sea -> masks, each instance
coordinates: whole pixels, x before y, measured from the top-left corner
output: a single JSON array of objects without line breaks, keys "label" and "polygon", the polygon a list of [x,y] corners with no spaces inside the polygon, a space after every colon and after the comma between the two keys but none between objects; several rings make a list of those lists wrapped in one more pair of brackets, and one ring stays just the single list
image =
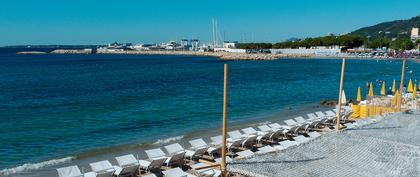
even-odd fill
[{"label": "sea", "polygon": [[[14,49],[0,48],[0,176],[56,176],[56,168],[64,166],[77,165],[85,172],[90,171],[89,163],[107,159],[114,163],[114,156],[131,153],[140,158],[145,158],[144,149],[162,146],[168,143],[188,140],[196,137],[220,134],[222,114],[223,76],[223,64],[228,64],[229,69],[228,82],[228,126],[232,129],[267,122],[280,122],[289,117],[304,115],[315,110],[332,109],[320,105],[321,100],[337,100],[341,65],[341,59],[282,59],[266,61],[225,61],[212,57],[164,55],[85,55],[47,54],[31,55],[15,54],[24,49]],[[355,99],[357,90],[360,85],[363,97],[367,92],[366,83],[373,82],[375,93],[379,94],[380,84],[383,80],[387,88],[391,86],[394,79],[399,83],[402,68],[400,60],[369,59],[351,59],[346,61],[344,88],[348,100]],[[405,79],[419,80],[420,63],[408,60],[406,70]]]}]

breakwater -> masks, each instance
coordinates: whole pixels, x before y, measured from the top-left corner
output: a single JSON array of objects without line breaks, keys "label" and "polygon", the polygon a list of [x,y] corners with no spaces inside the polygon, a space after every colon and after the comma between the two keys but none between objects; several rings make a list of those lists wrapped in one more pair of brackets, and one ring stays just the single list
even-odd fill
[{"label": "breakwater", "polygon": [[216,57],[223,60],[272,60],[282,58],[304,58],[313,57],[313,55],[307,54],[274,54],[252,53],[241,53],[219,52],[204,52],[184,51],[98,51],[97,54],[132,54],[155,55],[179,55],[202,56],[209,56]]}]

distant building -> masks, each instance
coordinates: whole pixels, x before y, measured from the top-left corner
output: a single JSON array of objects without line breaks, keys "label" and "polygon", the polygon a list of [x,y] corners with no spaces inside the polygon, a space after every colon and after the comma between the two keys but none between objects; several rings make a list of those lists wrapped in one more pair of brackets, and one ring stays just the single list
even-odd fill
[{"label": "distant building", "polygon": [[412,28],[411,33],[411,39],[413,40],[417,40],[419,37],[419,28]]},{"label": "distant building", "polygon": [[238,42],[236,41],[231,42],[227,41],[224,41],[223,44],[223,48],[228,48],[235,49],[237,46]]}]

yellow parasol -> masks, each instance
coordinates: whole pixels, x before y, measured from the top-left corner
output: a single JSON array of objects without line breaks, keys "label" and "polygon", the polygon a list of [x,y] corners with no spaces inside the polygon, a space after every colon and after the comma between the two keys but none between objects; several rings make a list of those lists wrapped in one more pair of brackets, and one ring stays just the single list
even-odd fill
[{"label": "yellow parasol", "polygon": [[382,82],[382,87],[380,93],[380,94],[384,96],[385,94],[385,82],[386,81]]},{"label": "yellow parasol", "polygon": [[368,96],[373,97],[374,96],[373,89],[373,85],[371,81],[370,84],[369,89]]},{"label": "yellow parasol", "polygon": [[407,89],[408,94],[409,93],[412,93],[413,91],[413,86],[412,81],[410,78],[409,83]]},{"label": "yellow parasol", "polygon": [[414,88],[412,95],[413,93],[413,99],[416,99],[417,95],[417,86],[415,83]]},{"label": "yellow parasol", "polygon": [[357,100],[358,102],[362,101],[361,94],[360,86],[359,85],[357,92]]}]

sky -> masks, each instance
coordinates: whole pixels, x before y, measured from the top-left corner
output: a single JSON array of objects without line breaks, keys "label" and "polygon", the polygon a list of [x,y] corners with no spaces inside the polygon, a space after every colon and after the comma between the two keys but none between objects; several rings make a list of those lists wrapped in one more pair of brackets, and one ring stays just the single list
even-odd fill
[{"label": "sky", "polygon": [[100,0],[1,0],[0,11],[0,46],[10,45],[63,44],[105,44],[115,42],[148,43],[159,43],[171,40],[198,38],[202,42],[210,42],[212,38],[212,18],[217,19],[219,36],[223,40],[246,42],[277,42],[294,37],[300,38],[322,36],[328,33],[340,34],[347,33],[362,27],[369,26],[382,22],[400,19],[406,19],[420,15],[420,0],[275,0],[262,0],[256,1],[240,0],[161,0],[157,1],[149,0],[126,0],[122,1]]}]

